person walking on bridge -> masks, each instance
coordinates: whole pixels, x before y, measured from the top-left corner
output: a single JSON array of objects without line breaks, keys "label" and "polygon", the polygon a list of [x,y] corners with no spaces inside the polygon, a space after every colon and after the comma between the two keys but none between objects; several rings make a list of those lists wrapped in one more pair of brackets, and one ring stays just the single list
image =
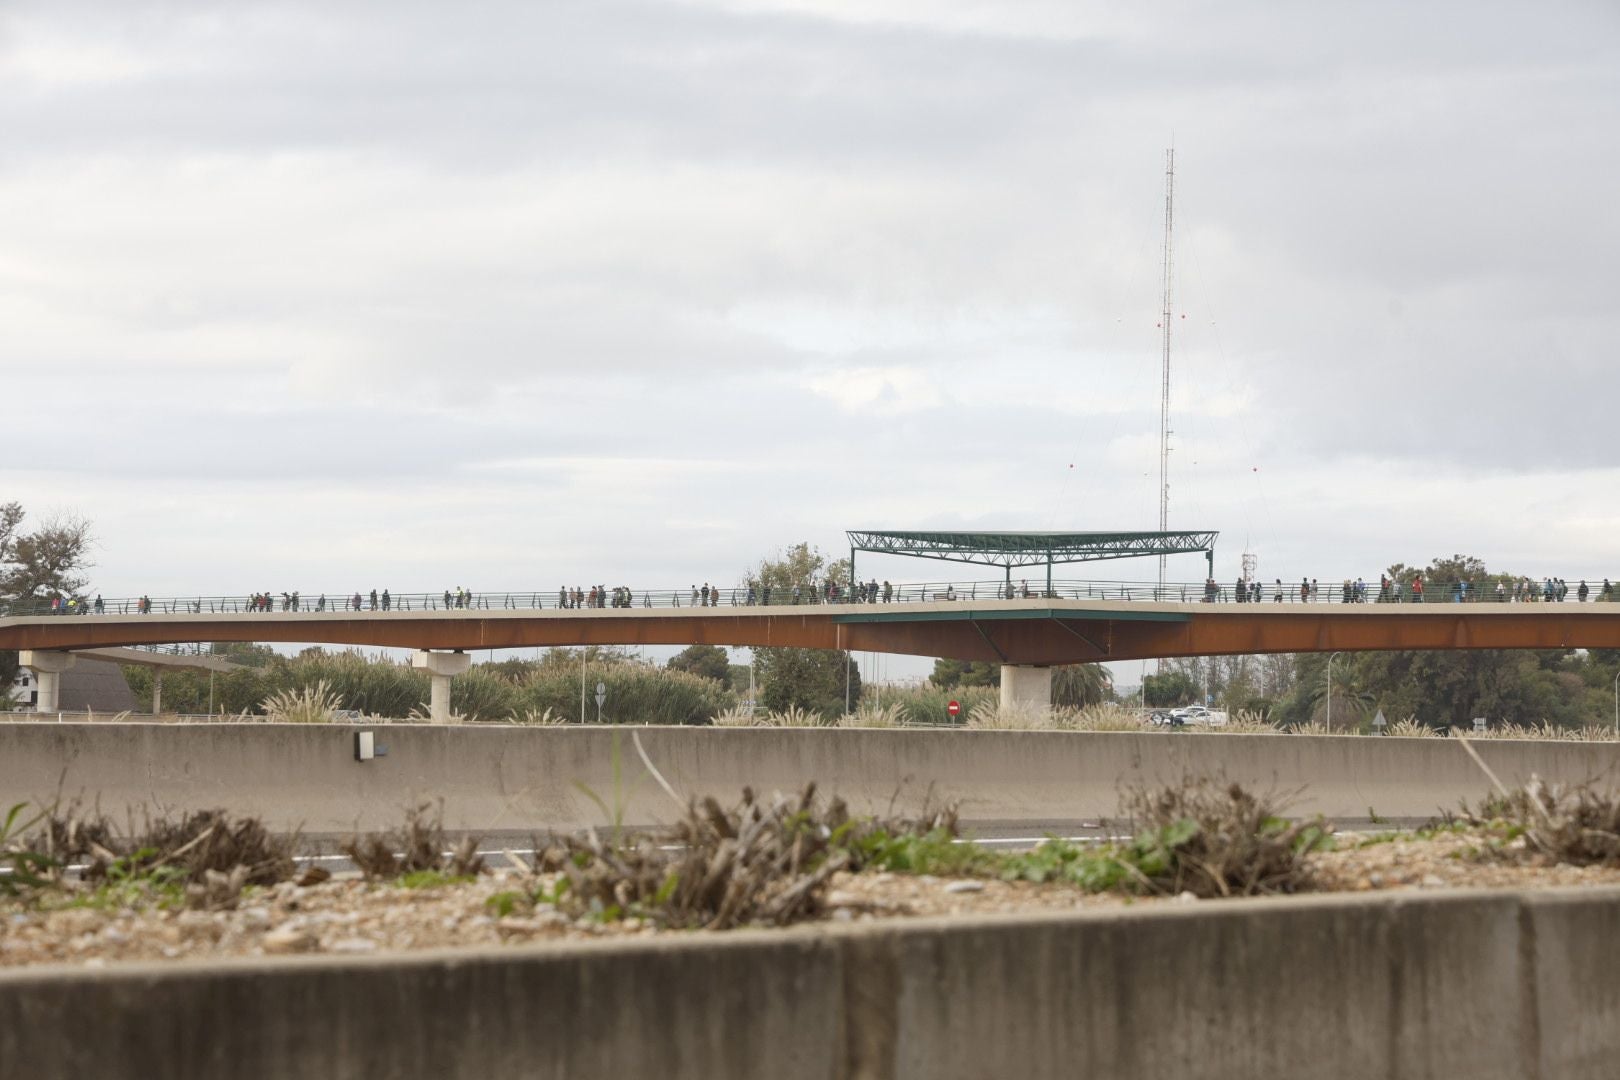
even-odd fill
[{"label": "person walking on bridge", "polygon": [[389,611],[391,606],[391,598],[389,590],[385,588],[381,595],[381,606],[383,611]]},{"label": "person walking on bridge", "polygon": [[1579,583],[1577,591],[1578,601],[1584,604],[1587,600],[1589,595],[1589,587],[1583,578]]}]

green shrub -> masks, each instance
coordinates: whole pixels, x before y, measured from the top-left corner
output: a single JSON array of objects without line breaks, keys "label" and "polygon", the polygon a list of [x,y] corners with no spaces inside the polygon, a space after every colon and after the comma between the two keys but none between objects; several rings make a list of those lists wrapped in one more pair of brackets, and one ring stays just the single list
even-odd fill
[{"label": "green shrub", "polygon": [[[585,722],[596,723],[595,685],[605,683],[606,696],[600,713],[603,724],[699,725],[708,723],[718,714],[735,705],[735,696],[715,680],[634,661],[592,666],[586,672]],[[579,667],[546,666],[535,671],[514,690],[513,713],[521,715],[531,712],[542,716],[547,709],[554,715],[578,721],[580,717],[581,680]]]}]

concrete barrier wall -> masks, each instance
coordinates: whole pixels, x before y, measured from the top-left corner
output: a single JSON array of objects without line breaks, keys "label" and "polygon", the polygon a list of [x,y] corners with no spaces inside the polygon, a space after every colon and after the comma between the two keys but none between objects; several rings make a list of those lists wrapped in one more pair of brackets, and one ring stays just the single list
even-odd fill
[{"label": "concrete barrier wall", "polygon": [[309,959],[0,973],[0,1072],[40,1080],[363,1078],[399,1080],[650,1077],[756,1080],[983,1080],[1000,1077],[1159,1080],[1166,1077],[1431,1080],[1613,1077],[1620,1048],[1620,889],[1535,893],[1465,892],[1168,905],[1090,913],[707,935],[384,958]]},{"label": "concrete barrier wall", "polygon": [[[317,835],[399,824],[402,807],[442,796],[452,828],[514,832],[605,823],[587,788],[634,824],[667,823],[678,808],[644,773],[627,728],[383,727],[372,729],[387,755],[365,763],[354,761],[351,726],[226,724],[217,725],[0,723],[0,801],[79,795],[119,817],[127,806],[192,809],[222,806]],[[1299,792],[1295,810],[1341,818],[1423,819],[1487,792],[1489,783],[1456,740],[1315,736],[904,730],[634,728],[654,764],[683,795],[735,800],[744,784],[762,792],[795,791],[809,779],[846,798],[858,812],[953,799],[969,824],[1040,827],[1115,814],[1121,786],[1140,780],[1175,780],[1189,773],[1223,776],[1262,788]],[[1476,743],[1479,752],[1506,784],[1521,782],[1533,773],[1557,781],[1620,779],[1620,745],[1507,741]]]}]

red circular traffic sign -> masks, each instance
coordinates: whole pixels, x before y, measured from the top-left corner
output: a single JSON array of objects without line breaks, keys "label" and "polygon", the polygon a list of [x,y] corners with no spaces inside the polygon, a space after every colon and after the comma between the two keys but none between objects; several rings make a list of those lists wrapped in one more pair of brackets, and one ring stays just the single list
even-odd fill
[{"label": "red circular traffic sign", "polygon": [[947,711],[950,716],[955,717],[960,713],[960,702],[953,700],[947,704]]}]

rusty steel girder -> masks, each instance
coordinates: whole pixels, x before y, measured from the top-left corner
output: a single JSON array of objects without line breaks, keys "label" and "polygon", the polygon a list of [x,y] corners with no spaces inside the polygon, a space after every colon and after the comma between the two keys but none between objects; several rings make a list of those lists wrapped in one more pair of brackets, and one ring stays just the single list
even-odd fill
[{"label": "rusty steel girder", "polygon": [[1032,665],[1210,655],[1384,650],[1620,648],[1620,604],[1433,604],[1429,605],[1189,604],[1039,600],[851,606],[471,611],[47,616],[0,618],[0,649],[67,650],[204,641],[244,641],[447,650],[471,650],[593,645],[690,645],[842,649]]}]

